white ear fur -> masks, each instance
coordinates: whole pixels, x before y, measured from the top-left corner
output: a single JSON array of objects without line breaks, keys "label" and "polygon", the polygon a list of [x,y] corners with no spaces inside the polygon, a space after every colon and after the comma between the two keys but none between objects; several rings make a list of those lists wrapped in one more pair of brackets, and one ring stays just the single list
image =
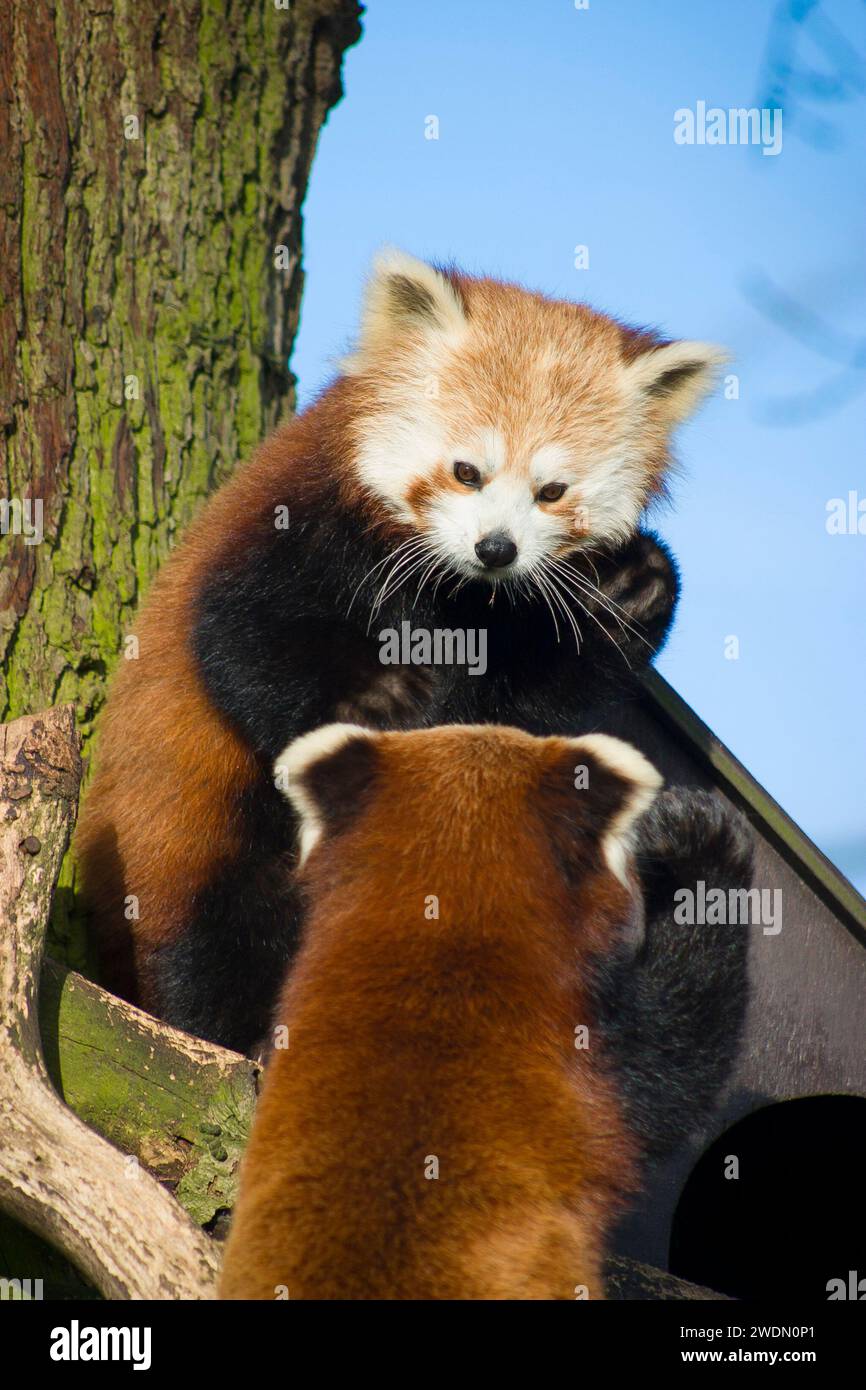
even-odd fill
[{"label": "white ear fur", "polygon": [[278,757],[274,766],[275,784],[286,796],[299,817],[299,858],[298,869],[302,867],[322,835],[323,825],[319,809],[305,782],[306,775],[317,761],[331,756],[356,738],[375,738],[373,730],[349,723],[332,723],[320,727],[292,741]]},{"label": "white ear fur", "polygon": [[626,380],[632,390],[655,404],[672,427],[692,415],[706,395],[714,388],[720,368],[730,359],[724,349],[708,343],[683,340],[644,352],[625,367]]},{"label": "white ear fur", "polygon": [[607,827],[602,838],[602,847],[608,866],[618,879],[628,887],[627,859],[631,849],[633,827],[638,818],[649,808],[664,782],[664,778],[642,753],[623,740],[605,734],[591,734],[570,741],[576,750],[588,752],[620,777],[632,785],[632,792],[626,796],[622,807]]},{"label": "white ear fur", "polygon": [[342,362],[343,369],[349,372],[362,370],[369,357],[404,340],[409,333],[425,333],[446,336],[460,335],[466,326],[466,316],[460,297],[447,277],[430,265],[395,248],[384,248],[375,259],[368,282],[362,309],[358,348]]}]

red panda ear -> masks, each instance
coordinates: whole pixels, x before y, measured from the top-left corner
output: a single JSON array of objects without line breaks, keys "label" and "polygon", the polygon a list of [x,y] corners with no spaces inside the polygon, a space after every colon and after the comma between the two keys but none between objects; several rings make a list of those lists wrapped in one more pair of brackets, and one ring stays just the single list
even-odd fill
[{"label": "red panda ear", "polygon": [[377,734],[369,729],[348,723],[336,723],[320,727],[292,742],[277,759],[275,766],[275,783],[284,792],[299,817],[299,868],[303,865],[320,838],[344,831],[354,818],[374,780],[379,755]]},{"label": "red panda ear", "polygon": [[634,823],[649,807],[663,784],[663,777],[638,750],[621,740],[603,734],[593,734],[563,742],[561,750],[545,771],[541,784],[550,824],[562,848],[574,850],[581,843],[598,842],[608,867],[625,884]]},{"label": "red panda ear", "polygon": [[704,398],[714,388],[721,366],[730,359],[723,349],[708,343],[692,341],[677,341],[652,347],[629,361],[624,370],[628,389],[672,428],[692,415]]},{"label": "red panda ear", "polygon": [[367,287],[362,313],[358,348],[342,362],[343,369],[349,373],[362,371],[380,352],[433,335],[454,339],[461,336],[466,326],[466,310],[461,296],[453,280],[433,266],[390,247],[381,252],[374,263]]}]

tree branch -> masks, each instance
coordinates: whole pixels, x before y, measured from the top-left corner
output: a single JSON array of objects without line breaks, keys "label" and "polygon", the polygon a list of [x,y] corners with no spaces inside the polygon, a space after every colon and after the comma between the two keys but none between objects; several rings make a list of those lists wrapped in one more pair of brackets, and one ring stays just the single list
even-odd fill
[{"label": "tree branch", "polygon": [[175,1193],[176,1198],[199,1226],[207,1225],[220,1211],[230,1210],[235,1201],[240,1158],[247,1141],[255,1108],[258,1067],[248,1058],[180,1032],[49,959],[43,964],[39,1009],[44,1054],[50,1078],[67,1104],[89,1127],[137,1159]]},{"label": "tree branch", "polygon": [[218,1250],[150,1175],[90,1129],[67,1108],[51,1084],[42,1051],[36,998],[46,925],[54,888],[74,822],[81,774],[79,747],[70,705],[0,727],[0,1145],[0,1207],[58,1247],[107,1298],[194,1299],[213,1297],[219,1262]]}]

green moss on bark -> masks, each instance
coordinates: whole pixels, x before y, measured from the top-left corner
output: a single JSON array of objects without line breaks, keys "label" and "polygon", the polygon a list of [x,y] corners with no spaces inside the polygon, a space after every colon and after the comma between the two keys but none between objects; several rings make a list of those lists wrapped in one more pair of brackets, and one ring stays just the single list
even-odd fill
[{"label": "green moss on bark", "polygon": [[[0,497],[41,501],[44,536],[36,546],[15,535],[0,536],[0,720],[71,699],[87,740],[140,600],[171,547],[207,496],[293,405],[293,380],[286,364],[297,325],[300,293],[301,204],[320,127],[339,95],[341,54],[359,35],[356,0],[294,0],[289,10],[276,9],[272,0],[204,0],[184,6],[169,0],[123,0],[105,9],[47,1],[37,6],[0,7],[0,88],[12,92],[12,105],[0,107],[0,336]],[[83,943],[71,940],[61,913],[52,947],[81,964]],[[274,245],[289,246],[290,269],[274,268]]]},{"label": "green moss on bark", "polygon": [[182,1205],[199,1224],[206,1225],[221,1211],[232,1208],[236,1194],[240,1158],[249,1136],[255,1104],[257,1068],[246,1059],[202,1045],[155,1023],[146,1015],[106,994],[80,976],[48,961],[42,975],[40,994],[40,1023],[46,1066],[60,1095],[82,1120],[172,1187]]}]

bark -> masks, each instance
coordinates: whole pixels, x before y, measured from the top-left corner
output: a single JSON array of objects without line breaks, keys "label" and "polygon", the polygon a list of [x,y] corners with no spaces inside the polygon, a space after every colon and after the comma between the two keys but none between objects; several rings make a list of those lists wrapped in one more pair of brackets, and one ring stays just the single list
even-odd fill
[{"label": "bark", "polygon": [[82,765],[70,706],[20,720],[0,729],[0,1121],[0,1208],[67,1255],[91,1284],[110,1298],[204,1298],[213,1297],[220,1253],[153,1177],[90,1129],[68,1109],[52,1085],[43,1058],[36,998],[45,932],[54,886],[75,818]]},{"label": "bark", "polygon": [[104,697],[106,676],[122,651],[138,602],[171,545],[205,497],[293,404],[293,379],[288,367],[301,295],[301,207],[319,129],[340,92],[341,54],[360,35],[356,0],[223,0],[37,0],[0,8],[0,720],[72,699],[85,738]]},{"label": "bark", "polygon": [[728,1296],[683,1280],[666,1272],[636,1260],[620,1256],[611,1256],[606,1263],[605,1274],[606,1294],[609,1301],[729,1301]]}]

